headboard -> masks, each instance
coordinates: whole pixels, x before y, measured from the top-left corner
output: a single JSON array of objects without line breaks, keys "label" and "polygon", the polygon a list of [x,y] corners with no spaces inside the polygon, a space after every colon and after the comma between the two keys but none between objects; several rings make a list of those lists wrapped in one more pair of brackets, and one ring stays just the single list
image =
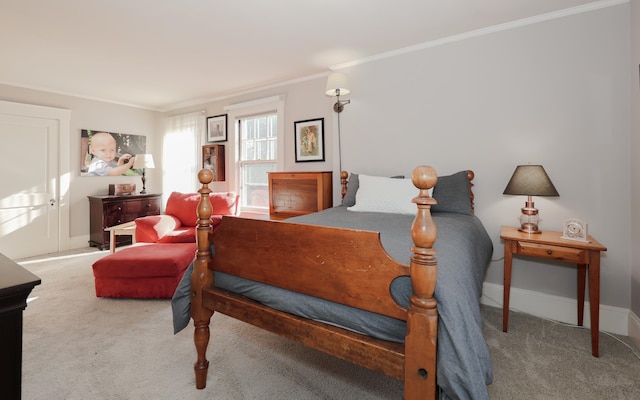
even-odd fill
[{"label": "headboard", "polygon": [[[471,170],[466,170],[467,174],[467,177],[469,185],[469,192],[471,209],[473,213],[475,213],[474,200],[474,196],[473,189],[474,183],[472,182],[475,176],[474,172]],[[349,173],[346,171],[341,171],[340,175],[341,183],[341,197],[343,200],[347,192],[348,185],[348,181]]]}]

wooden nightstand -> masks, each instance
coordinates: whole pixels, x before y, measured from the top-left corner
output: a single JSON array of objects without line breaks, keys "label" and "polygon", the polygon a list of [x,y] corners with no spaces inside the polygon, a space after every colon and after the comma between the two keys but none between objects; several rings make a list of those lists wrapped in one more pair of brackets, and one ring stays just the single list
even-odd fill
[{"label": "wooden nightstand", "polygon": [[577,283],[578,325],[582,326],[583,322],[586,274],[588,269],[589,275],[589,292],[591,327],[592,349],[592,356],[599,357],[599,314],[600,292],[600,252],[608,249],[589,235],[589,242],[581,242],[562,238],[562,232],[546,231],[536,234],[528,234],[520,231],[515,227],[502,226],[501,231],[501,237],[504,241],[504,287],[503,310],[503,332],[507,332],[508,326],[509,301],[512,269],[512,258],[514,254],[551,259],[577,264]]}]

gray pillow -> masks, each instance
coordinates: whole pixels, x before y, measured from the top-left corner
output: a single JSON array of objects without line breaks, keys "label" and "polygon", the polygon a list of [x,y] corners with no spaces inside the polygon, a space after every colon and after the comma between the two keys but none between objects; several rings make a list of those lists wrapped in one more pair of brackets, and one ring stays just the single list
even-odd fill
[{"label": "gray pillow", "polygon": [[471,206],[469,182],[467,176],[467,171],[461,171],[454,174],[446,176],[439,176],[432,195],[434,199],[439,202],[430,209],[434,212],[446,212],[472,215],[473,211]]},{"label": "gray pillow", "polygon": [[[347,207],[353,207],[356,203],[356,193],[359,187],[359,178],[357,173],[352,173],[349,175],[348,182],[347,191],[343,199],[342,204]],[[403,175],[399,175],[395,176],[390,177],[392,178],[403,179],[406,177]]]}]

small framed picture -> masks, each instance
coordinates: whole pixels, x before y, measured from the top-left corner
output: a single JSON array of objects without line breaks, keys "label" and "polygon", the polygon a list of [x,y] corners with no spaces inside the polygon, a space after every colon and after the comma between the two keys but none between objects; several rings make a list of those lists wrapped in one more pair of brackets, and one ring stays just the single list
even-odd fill
[{"label": "small framed picture", "polygon": [[210,170],[213,174],[213,181],[225,181],[225,145],[211,144],[202,146],[202,167]]},{"label": "small framed picture", "polygon": [[325,161],[324,143],[324,118],[316,118],[318,119],[313,119],[294,122],[295,138],[295,162]]},{"label": "small framed picture", "polygon": [[219,142],[223,142],[227,141],[227,113],[222,115],[214,116],[207,118],[207,143]]}]

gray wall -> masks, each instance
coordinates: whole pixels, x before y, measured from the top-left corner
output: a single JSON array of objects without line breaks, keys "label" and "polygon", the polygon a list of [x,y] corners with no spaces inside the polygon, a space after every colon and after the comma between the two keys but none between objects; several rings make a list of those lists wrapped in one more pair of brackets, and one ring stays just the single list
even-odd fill
[{"label": "gray wall", "polygon": [[[499,237],[500,225],[514,225],[526,198],[501,195],[517,163],[543,164],[560,194],[559,198],[534,198],[546,229],[561,230],[563,218],[578,217],[588,222],[591,233],[609,249],[602,261],[602,304],[627,308],[630,301],[629,275],[630,271],[630,214],[629,7],[622,5],[494,33],[360,65],[346,70],[352,84],[351,103],[342,114],[343,167],[348,170],[373,174],[409,173],[416,164],[425,163],[434,166],[442,175],[472,168],[476,173],[476,209],[494,241],[494,259],[502,256],[504,250]],[[575,269],[518,259],[514,263],[513,286],[570,298],[575,296]],[[491,264],[486,281],[502,284],[502,260]]]},{"label": "gray wall", "polygon": [[[514,225],[526,198],[501,195],[517,164],[538,163],[544,165],[560,194],[559,198],[534,198],[543,219],[542,228],[560,230],[565,217],[578,217],[588,222],[590,232],[608,248],[602,259],[602,304],[625,308],[630,304],[630,189],[631,169],[630,152],[629,49],[630,45],[629,6],[624,4],[598,10],[496,32],[404,54],[395,54],[345,69],[352,90],[349,103],[341,115],[342,166],[345,170],[369,174],[409,174],[417,164],[431,164],[443,175],[470,168],[476,172],[476,212],[485,224],[494,242],[494,259],[485,281],[501,285],[503,244],[499,238],[500,225]],[[308,81],[204,104],[209,116],[221,113],[225,105],[278,94],[286,96],[286,169],[337,170],[336,115],[329,110],[334,99],[324,97],[325,76]],[[514,262],[513,287],[569,298],[575,298],[575,269],[552,263],[519,259]],[[326,117],[328,158],[326,162],[297,164],[293,160],[293,120]],[[179,112],[203,108],[193,107]]]}]

